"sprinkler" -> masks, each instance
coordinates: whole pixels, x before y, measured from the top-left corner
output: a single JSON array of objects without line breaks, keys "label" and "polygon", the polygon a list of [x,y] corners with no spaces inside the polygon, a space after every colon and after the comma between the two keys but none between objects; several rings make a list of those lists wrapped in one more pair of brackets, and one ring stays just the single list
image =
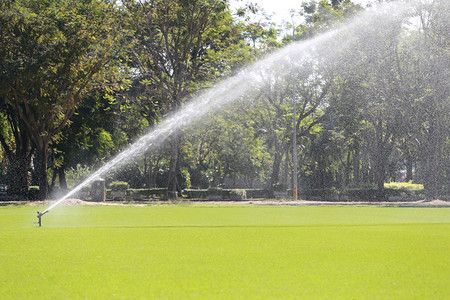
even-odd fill
[{"label": "sprinkler", "polygon": [[45,211],[41,213],[38,211],[37,210],[37,214],[38,222],[35,222],[35,224],[39,224],[39,227],[41,227],[41,223],[42,225],[41,220],[42,216],[48,212],[48,210]]}]

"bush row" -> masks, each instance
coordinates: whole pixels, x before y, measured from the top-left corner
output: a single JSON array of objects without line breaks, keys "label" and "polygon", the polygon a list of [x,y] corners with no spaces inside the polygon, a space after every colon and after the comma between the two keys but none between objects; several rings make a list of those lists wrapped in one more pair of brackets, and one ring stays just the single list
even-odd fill
[{"label": "bush row", "polygon": [[209,189],[186,189],[182,192],[186,198],[195,199],[221,200],[240,200],[247,199],[247,190],[243,189],[229,189],[211,188]]},{"label": "bush row", "polygon": [[259,199],[286,198],[291,196],[293,194],[290,190],[286,192],[276,192],[265,189],[231,189],[212,188],[208,189],[184,189],[183,194],[186,198],[195,199],[225,200]]},{"label": "bush row", "polygon": [[149,198],[162,197],[166,196],[167,188],[151,188],[149,189],[128,189],[127,192],[127,196],[131,198],[137,198],[141,197],[142,198]]},{"label": "bush row", "polygon": [[133,200],[148,199],[160,197],[164,197],[166,193],[167,189],[165,188],[152,188],[150,189],[125,189],[127,190],[119,189],[107,189],[106,192],[106,198],[109,199],[114,199],[119,198],[124,199],[124,198]]},{"label": "bush row", "polygon": [[418,200],[424,198],[423,189],[419,189],[401,188],[395,187],[397,188],[385,188],[384,192],[381,196],[376,188],[352,188],[343,190],[333,189],[314,189],[301,191],[300,198],[310,200],[335,201],[384,201],[382,200],[391,201],[395,201]]},{"label": "bush row", "polygon": [[[385,188],[384,195],[380,196],[376,188],[349,188],[344,190],[332,189],[311,189],[299,191],[299,198],[306,200],[337,201],[380,201],[384,200],[391,201],[403,201],[424,199],[423,189],[401,188],[397,186],[393,187]],[[261,198],[263,199],[282,198],[288,198],[292,196],[289,191],[284,193],[274,192],[264,189],[231,189],[211,188],[209,189],[187,189],[183,191],[183,197],[191,199],[228,200],[237,200]],[[123,189],[126,187],[121,184],[120,188],[115,187],[107,190],[107,199],[122,198],[137,200],[141,199],[162,198],[166,196],[167,188],[136,189]],[[32,186],[27,193],[28,199],[33,200],[37,199],[39,188]],[[85,188],[83,199],[89,199],[89,188]],[[120,196],[116,195],[120,192]]]}]

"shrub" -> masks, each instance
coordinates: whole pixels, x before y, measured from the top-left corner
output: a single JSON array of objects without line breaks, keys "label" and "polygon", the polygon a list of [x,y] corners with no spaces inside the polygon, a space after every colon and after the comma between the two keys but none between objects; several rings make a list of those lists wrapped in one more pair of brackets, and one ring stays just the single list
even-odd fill
[{"label": "shrub", "polygon": [[410,181],[411,182],[397,182],[385,183],[384,186],[387,189],[406,190],[423,190],[424,188],[423,184],[414,184]]},{"label": "shrub", "polygon": [[39,186],[30,186],[28,190],[27,197],[30,200],[38,200],[39,190]]},{"label": "shrub", "polygon": [[377,199],[378,195],[378,190],[375,188],[361,188],[357,189],[346,189],[344,193],[349,197],[349,200],[364,200],[368,201],[379,200],[385,200],[383,199]]},{"label": "shrub", "polygon": [[149,189],[129,189],[127,192],[128,196],[132,198],[147,198],[160,197],[164,197],[167,191],[167,188],[153,188]]},{"label": "shrub", "polygon": [[129,189],[129,183],[122,181],[114,181],[110,183],[109,187],[110,187],[112,191],[125,191]]},{"label": "shrub", "polygon": [[66,172],[66,177],[68,186],[71,187],[77,186],[79,184],[83,181],[92,173],[92,169],[90,167],[81,165],[82,164],[77,164],[76,167],[69,168]]},{"label": "shrub", "polygon": [[246,196],[248,199],[253,198],[265,198],[267,199],[272,197],[271,193],[269,190],[263,189],[247,189],[246,192]]},{"label": "shrub", "polygon": [[337,194],[338,190],[334,189],[310,189],[301,191],[300,190],[300,194],[305,196],[320,197],[324,198],[328,197],[337,196]]},{"label": "shrub", "polygon": [[183,191],[184,195],[188,198],[207,199],[215,200],[220,199],[241,200],[247,198],[247,190],[243,189],[232,189],[212,188],[207,189],[186,189]]},{"label": "shrub", "polygon": [[212,200],[225,199],[229,199],[230,197],[231,190],[227,189],[217,188],[219,187],[214,187],[212,188],[208,188],[208,199]]},{"label": "shrub", "polygon": [[183,192],[186,197],[189,198],[193,198],[204,199],[208,198],[208,190],[204,189],[185,189]]},{"label": "shrub", "polygon": [[350,189],[377,189],[377,184],[373,183],[351,183],[345,188]]},{"label": "shrub", "polygon": [[244,189],[231,189],[230,192],[229,196],[230,200],[241,200],[246,199],[246,190]]}]

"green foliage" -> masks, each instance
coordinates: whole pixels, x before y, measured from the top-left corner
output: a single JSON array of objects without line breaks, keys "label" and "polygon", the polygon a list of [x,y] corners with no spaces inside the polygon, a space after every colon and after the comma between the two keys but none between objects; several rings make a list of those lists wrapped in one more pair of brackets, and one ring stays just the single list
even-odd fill
[{"label": "green foliage", "polygon": [[167,188],[152,188],[150,189],[128,189],[127,192],[128,196],[133,199],[136,198],[146,198],[150,199],[156,197],[162,197],[166,196]]},{"label": "green foliage", "polygon": [[271,20],[271,16],[258,4],[249,2],[243,7],[238,8],[236,18],[238,22],[238,25],[242,32],[241,34],[251,48],[256,55],[270,51],[279,46],[277,39],[278,30],[275,23]]},{"label": "green foliage", "polygon": [[[435,5],[422,5],[414,11],[418,21],[417,26],[405,26],[411,17],[385,18],[384,13],[368,15],[328,40],[314,45],[314,52],[300,60],[281,62],[269,72],[261,72],[257,89],[242,96],[242,102],[234,104],[213,115],[200,126],[179,134],[181,147],[170,153],[167,145],[112,174],[108,181],[117,180],[130,182],[134,187],[167,185],[171,154],[176,153],[180,160],[176,172],[184,178],[179,186],[194,187],[220,186],[228,178],[249,187],[260,182],[273,189],[288,182],[292,168],[293,96],[296,101],[300,180],[312,196],[359,198],[371,199],[375,181],[380,191],[387,178],[398,180],[400,171],[408,170],[409,179],[423,184],[428,198],[435,198],[449,189],[449,120],[448,66],[448,2],[438,0]],[[183,108],[183,103],[221,79],[231,75],[263,53],[267,53],[280,46],[278,32],[270,17],[255,4],[247,4],[234,17],[225,2],[217,0],[185,1],[160,0],[152,1],[125,0],[117,7],[113,1],[88,0],[34,1],[0,1],[0,70],[0,124],[3,166],[11,177],[18,153],[29,160],[19,166],[26,183],[32,156],[35,164],[33,174],[42,169],[44,179],[51,174],[38,160],[51,163],[51,169],[66,168],[69,185],[74,186],[91,171],[128,145],[148,127],[159,123],[168,110]],[[307,1],[299,6],[303,23],[288,25],[295,39],[305,39],[335,26],[362,8],[350,1]],[[384,184],[388,197],[421,196],[421,186]],[[284,42],[291,42],[292,37],[286,36]],[[48,182],[41,182],[41,192]],[[250,77],[247,84],[255,85]],[[285,72],[290,67],[296,72]]]},{"label": "green foliage", "polygon": [[18,0],[4,6],[0,14],[0,22],[2,29],[0,36],[0,68],[2,72],[0,79],[0,98],[4,98],[16,111],[25,124],[37,149],[40,166],[38,175],[41,197],[47,197],[47,160],[51,143],[59,143],[62,137],[60,132],[69,122],[80,102],[95,89],[120,90],[120,75],[117,57],[125,46],[121,43],[125,33],[120,23],[118,11],[111,2],[97,0],[79,1],[70,0],[56,1],[26,1]]},{"label": "green foliage", "polygon": [[345,188],[350,189],[376,189],[377,187],[378,186],[374,183],[352,183]]},{"label": "green foliage", "polygon": [[[311,0],[302,2],[300,10],[291,12],[291,19],[295,20],[295,18],[305,20],[298,24],[287,24],[287,28],[291,33],[294,28],[292,27],[295,26],[295,39],[307,39],[327,30],[334,28],[341,23],[350,18],[357,13],[363,10],[362,5],[349,1],[333,1],[323,0],[319,1],[315,0]],[[283,37],[283,42],[288,43],[292,41],[292,36],[287,35]]]},{"label": "green foliage", "polygon": [[385,183],[384,186],[386,189],[405,190],[423,190],[424,188],[423,184],[414,184],[410,181],[411,182],[395,182]]},{"label": "green foliage", "polygon": [[82,164],[78,164],[74,167],[69,168],[66,172],[67,183],[69,187],[74,187],[79,184],[83,181],[89,176],[92,171],[91,167],[80,165]]},{"label": "green foliage", "polygon": [[247,190],[243,189],[232,189],[212,188],[207,189],[186,189],[183,191],[184,195],[188,198],[200,199],[221,200],[240,200],[247,199]]},{"label": "green foliage", "polygon": [[[111,79],[112,59],[120,47],[119,42],[121,34],[118,25],[115,21],[116,13],[112,7],[105,2],[95,1],[66,1],[15,1],[13,5],[1,14],[2,22],[7,25],[3,27],[1,39],[3,67],[4,71],[1,82],[1,93],[21,112],[21,117],[31,116],[25,120],[32,131],[38,128],[42,131],[34,134],[34,139],[39,135],[46,139],[56,138],[62,127],[66,124],[84,95],[86,95],[97,85]],[[41,115],[46,115],[45,119],[34,117]],[[13,38],[19,33],[20,39]]]},{"label": "green foliage", "polygon": [[130,24],[135,31],[135,44],[130,53],[131,61],[141,74],[135,78],[134,87],[145,93],[151,93],[142,107],[147,115],[154,119],[150,110],[154,109],[157,114],[159,110],[168,111],[177,108],[185,101],[187,96],[212,79],[223,74],[222,65],[228,68],[228,64],[220,62],[223,57],[219,53],[235,43],[235,36],[231,30],[232,20],[224,2],[216,0],[210,1],[203,0],[197,1],[180,1],[158,0],[151,3],[135,1],[123,1],[130,17]]},{"label": "green foliage", "polygon": [[336,201],[366,201],[370,202],[377,201],[389,201],[393,202],[398,201],[415,201],[424,198],[423,187],[422,188],[414,186],[409,186],[401,185],[387,187],[383,192],[386,198],[381,200],[379,192],[375,184],[363,184],[358,187],[352,186],[342,190],[336,189],[330,189],[326,188],[322,189],[308,189],[300,191],[300,196],[302,199],[309,200]]},{"label": "green foliage", "polygon": [[349,200],[360,201],[382,201],[386,199],[379,199],[379,193],[377,189],[375,188],[370,189],[370,188],[363,189],[359,188],[361,189],[347,189],[345,190],[345,194],[347,195]]},{"label": "green foliage", "polygon": [[29,191],[28,189],[27,196],[28,200],[34,201],[39,199],[39,186],[29,186]]},{"label": "green foliage", "polygon": [[109,188],[113,191],[126,191],[128,190],[130,185],[129,184],[128,182],[118,181],[114,181],[109,184]]},{"label": "green foliage", "polygon": [[109,172],[105,178],[108,182],[113,181],[117,181],[128,182],[132,188],[139,188],[144,187],[145,179],[141,164],[135,161],[125,164],[119,168],[116,169]]},{"label": "green foliage", "polygon": [[[208,182],[210,186],[217,186],[222,178],[227,176],[231,178],[243,178],[250,182],[263,180],[265,175],[264,171],[267,167],[266,163],[268,159],[268,155],[261,139],[257,139],[256,128],[248,125],[248,114],[242,114],[243,108],[246,112],[249,108],[244,104],[241,106],[237,105],[233,108],[228,109],[221,114],[215,114],[213,118],[208,118],[202,125],[195,128],[187,133],[186,143],[184,150],[189,163],[196,168],[198,174]],[[200,179],[194,178],[192,184],[194,186],[200,186],[197,182]]]},{"label": "green foliage", "polygon": [[314,200],[318,199],[318,198],[322,200],[330,199],[336,200],[339,193],[339,191],[335,189],[308,189],[306,190],[301,190],[299,194],[300,194],[300,198],[308,200]]},{"label": "green foliage", "polygon": [[230,192],[230,200],[240,200],[247,199],[247,194],[245,189],[231,189]]},{"label": "green foliage", "polygon": [[183,190],[183,195],[184,193],[185,197],[192,199],[208,199],[209,195],[209,190],[205,189],[187,189]]}]

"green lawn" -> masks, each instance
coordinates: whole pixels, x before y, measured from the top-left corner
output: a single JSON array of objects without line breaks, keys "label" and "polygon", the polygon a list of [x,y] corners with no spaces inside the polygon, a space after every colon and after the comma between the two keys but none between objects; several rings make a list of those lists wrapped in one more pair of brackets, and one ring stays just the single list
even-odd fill
[{"label": "green lawn", "polygon": [[450,208],[423,208],[311,206],[292,207],[282,206],[177,206],[122,207],[104,206],[59,206],[43,217],[43,228],[34,226],[36,211],[43,208],[25,206],[0,207],[0,299],[243,299],[448,299],[450,292]]}]

